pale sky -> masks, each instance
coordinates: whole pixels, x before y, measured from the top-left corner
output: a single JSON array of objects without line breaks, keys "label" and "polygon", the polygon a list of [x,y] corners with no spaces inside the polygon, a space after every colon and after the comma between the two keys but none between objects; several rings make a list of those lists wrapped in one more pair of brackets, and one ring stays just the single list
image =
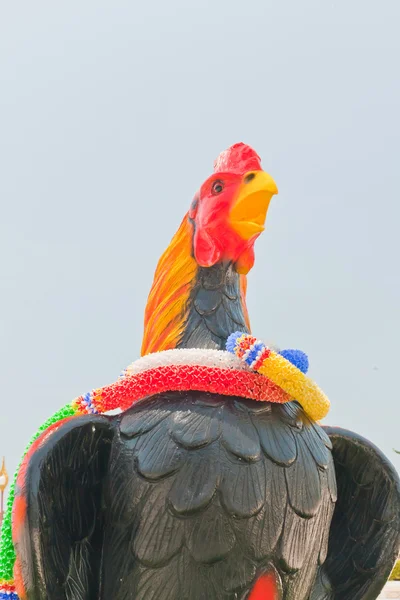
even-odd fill
[{"label": "pale sky", "polygon": [[139,357],[144,307],[157,260],[175,232],[199,185],[211,174],[213,161],[219,152],[238,140],[252,145],[262,157],[264,167],[276,180],[281,193],[273,199],[265,232],[256,245],[256,265],[249,278],[248,303],[254,334],[281,347],[297,347],[310,354],[310,373],[331,399],[332,409],[325,422],[355,430],[376,443],[399,468],[400,461],[391,448],[400,446],[399,422],[400,322],[399,241],[400,207],[400,76],[400,3],[396,0],[310,1],[224,0],[84,1],[0,1],[0,142],[1,370],[0,455],[5,454],[10,472],[15,468],[29,438],[49,415],[79,394],[114,381],[125,366]]}]

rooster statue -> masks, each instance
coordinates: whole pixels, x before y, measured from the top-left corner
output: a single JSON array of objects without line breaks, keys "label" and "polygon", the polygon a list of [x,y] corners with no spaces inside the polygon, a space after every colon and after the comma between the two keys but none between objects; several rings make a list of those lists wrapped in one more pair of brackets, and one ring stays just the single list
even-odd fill
[{"label": "rooster statue", "polygon": [[[246,276],[254,262],[254,242],[264,229],[269,202],[278,189],[272,178],[262,170],[258,155],[245,144],[236,144],[218,156],[213,174],[200,188],[173,239],[158,264],[146,308],[142,355],[111,385],[91,391],[64,407],[42,426],[20,464],[3,527],[1,545],[0,599],[32,600],[376,600],[393,567],[400,545],[400,487],[395,469],[375,446],[355,433],[318,424],[330,406],[326,396],[307,375],[308,359],[301,351],[271,349],[251,335],[246,303]],[[103,414],[119,407],[119,414]]]}]

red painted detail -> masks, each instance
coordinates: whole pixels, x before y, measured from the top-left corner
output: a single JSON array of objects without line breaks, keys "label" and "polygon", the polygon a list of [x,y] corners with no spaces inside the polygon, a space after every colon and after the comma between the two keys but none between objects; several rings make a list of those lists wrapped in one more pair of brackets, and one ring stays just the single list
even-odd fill
[{"label": "red painted detail", "polygon": [[14,580],[15,590],[20,600],[26,600],[26,591],[23,579],[21,565],[18,556],[14,565]]},{"label": "red painted detail", "polygon": [[12,532],[14,540],[18,540],[20,536],[22,528],[26,518],[27,508],[27,503],[26,498],[24,494],[20,494],[15,496],[12,509]]},{"label": "red painted detail", "polygon": [[256,582],[249,596],[248,600],[279,600],[279,592],[274,572],[262,575]]},{"label": "red painted detail", "polygon": [[236,262],[235,267],[238,273],[245,275],[253,268],[255,261],[255,254],[254,247],[250,246],[242,252]]}]

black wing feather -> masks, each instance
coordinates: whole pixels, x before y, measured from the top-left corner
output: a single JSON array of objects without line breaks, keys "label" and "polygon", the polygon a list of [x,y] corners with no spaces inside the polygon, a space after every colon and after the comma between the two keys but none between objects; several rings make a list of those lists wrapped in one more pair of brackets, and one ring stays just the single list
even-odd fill
[{"label": "black wing feather", "polygon": [[[23,566],[23,576],[28,598],[34,600],[83,600],[98,597],[98,592],[101,550],[103,542],[102,486],[107,467],[112,435],[111,425],[107,417],[89,416],[70,419],[49,435],[32,455],[27,466],[25,485],[27,515],[23,525],[24,531],[21,537],[21,543],[16,544],[17,555]],[[16,489],[17,494],[24,491]]]},{"label": "black wing feather", "polygon": [[400,551],[400,484],[398,476],[394,468],[384,455],[371,442],[352,432],[340,428],[324,427],[325,431],[329,436],[333,445],[333,457],[336,471],[337,489],[337,501],[330,532],[328,555],[315,584],[310,600],[375,600],[385,584]]}]

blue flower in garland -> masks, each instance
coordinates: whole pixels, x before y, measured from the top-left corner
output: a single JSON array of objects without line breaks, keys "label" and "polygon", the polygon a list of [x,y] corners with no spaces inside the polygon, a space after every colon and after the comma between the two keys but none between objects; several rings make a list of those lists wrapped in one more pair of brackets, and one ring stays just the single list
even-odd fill
[{"label": "blue flower in garland", "polygon": [[308,370],[309,366],[309,362],[307,354],[300,350],[292,349],[287,349],[279,352],[280,355],[290,362],[299,369],[302,373],[306,374]]}]

